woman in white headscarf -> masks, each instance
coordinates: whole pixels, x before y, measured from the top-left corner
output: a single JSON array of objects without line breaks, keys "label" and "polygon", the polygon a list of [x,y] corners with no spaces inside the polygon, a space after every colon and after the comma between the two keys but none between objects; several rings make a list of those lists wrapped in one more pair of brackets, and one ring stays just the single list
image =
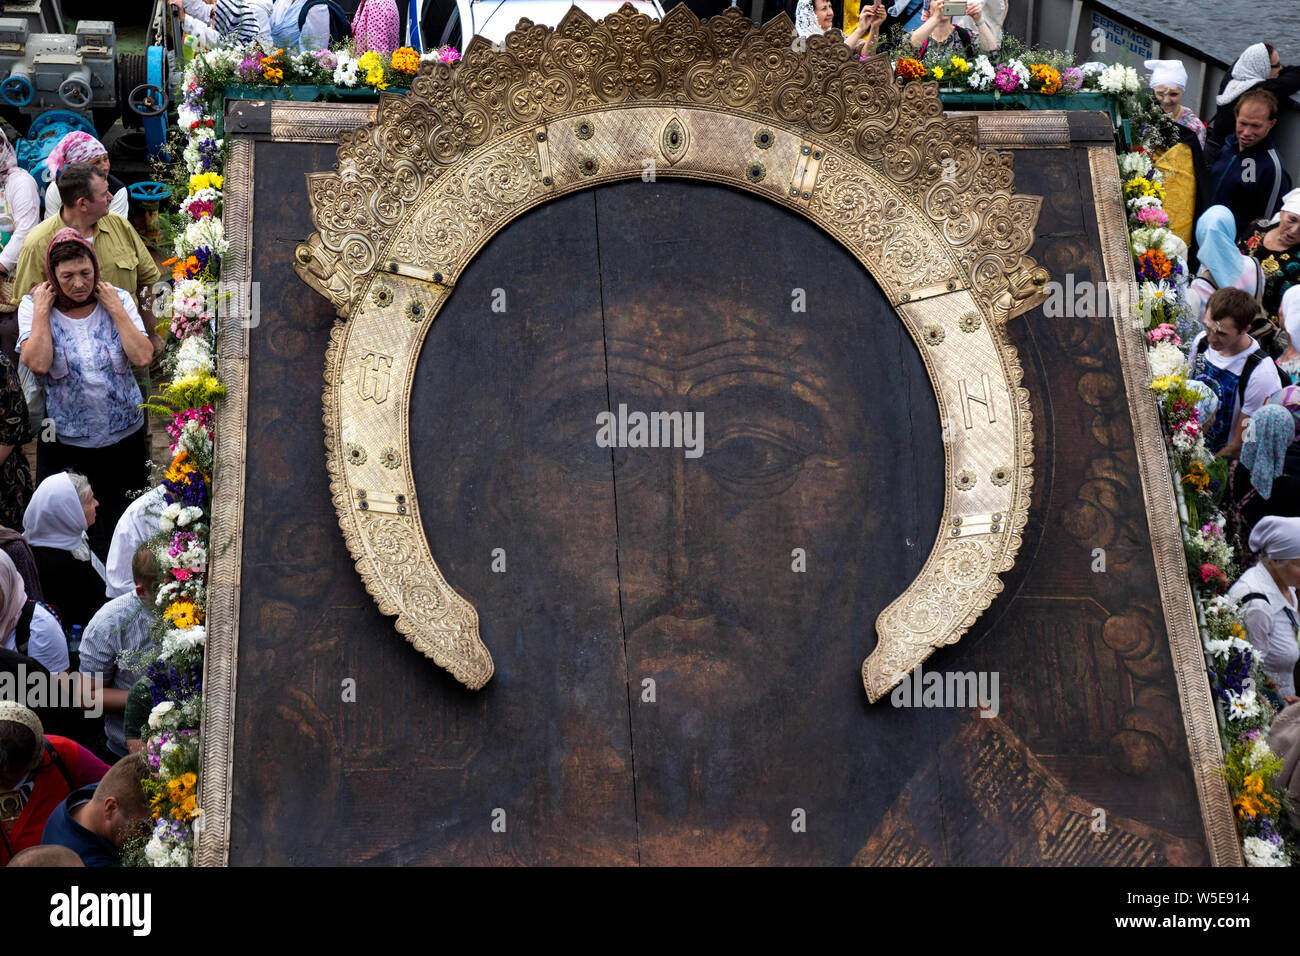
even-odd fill
[{"label": "woman in white headscarf", "polygon": [[0,646],[26,655],[34,659],[52,673],[61,673],[69,670],[69,656],[65,635],[58,621],[41,602],[29,600],[22,577],[7,553],[0,551],[0,636]]},{"label": "woman in white headscarf", "polygon": [[830,0],[799,0],[796,9],[795,25],[798,36],[805,38],[814,35],[822,35],[833,26],[833,9]]},{"label": "woman in white headscarf", "polygon": [[32,550],[45,594],[45,599],[57,609],[65,627],[84,626],[105,601],[105,573],[103,564],[90,548],[86,531],[95,519],[98,503],[86,478],[80,474],[65,472],[47,477],[36,489],[24,515],[25,537]]},{"label": "woman in white headscarf", "polygon": [[1261,658],[1265,674],[1277,687],[1278,693],[1288,704],[1298,702],[1294,680],[1294,668],[1300,657],[1297,635],[1300,625],[1297,609],[1296,587],[1300,584],[1300,517],[1269,516],[1260,520],[1250,535],[1249,547],[1259,558],[1258,563],[1243,574],[1228,592],[1228,597],[1241,605],[1248,639]]},{"label": "woman in white headscarf", "polygon": [[1181,104],[1188,77],[1184,64],[1179,60],[1146,60],[1145,65],[1151,72],[1150,84],[1153,94],[1167,116],[1186,130],[1182,139],[1166,149],[1151,155],[1152,162],[1164,177],[1165,197],[1163,207],[1170,220],[1170,228],[1188,247],[1192,245],[1196,216],[1208,184],[1208,177],[1203,164],[1203,152],[1206,136],[1206,126],[1190,108]]},{"label": "woman in white headscarf", "polygon": [[1216,100],[1218,110],[1209,122],[1205,159],[1207,166],[1213,166],[1227,138],[1235,132],[1235,104],[1241,95],[1251,89],[1258,88],[1273,93],[1281,104],[1300,88],[1300,66],[1282,66],[1276,49],[1271,43],[1256,43],[1246,49],[1235,63],[1229,75],[1225,77]]},{"label": "woman in white headscarf", "polygon": [[1188,74],[1182,60],[1146,60],[1145,67],[1151,71],[1150,86],[1165,113],[1175,122],[1191,130],[1196,136],[1203,150],[1206,143],[1206,126],[1189,107],[1182,104],[1182,97],[1188,83]]}]

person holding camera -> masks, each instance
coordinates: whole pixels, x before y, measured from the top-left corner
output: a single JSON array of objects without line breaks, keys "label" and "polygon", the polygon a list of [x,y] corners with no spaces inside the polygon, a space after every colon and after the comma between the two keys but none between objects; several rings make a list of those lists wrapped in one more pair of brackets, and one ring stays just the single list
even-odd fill
[{"label": "person holding camera", "polygon": [[[973,35],[979,34],[982,49],[995,51],[1000,48],[1005,20],[1008,10],[1009,0],[983,0],[979,19],[969,15],[953,16],[954,26],[963,28]],[[994,45],[990,48],[983,43],[986,38]]]},{"label": "person holding camera", "polygon": [[[949,11],[955,11],[960,4],[954,0],[930,0],[928,8],[923,15],[924,20],[920,27],[911,34],[909,39],[917,57],[962,55],[971,59],[976,55],[972,34],[962,27],[955,25]],[[978,26],[983,19],[981,0],[969,0],[962,5],[966,15]],[[989,53],[996,49],[996,43],[991,33],[981,28],[979,32],[979,46]]]},{"label": "person holding camera", "polygon": [[877,0],[872,5],[863,5],[859,14],[857,27],[845,38],[845,42],[850,48],[865,58],[874,54],[879,40],[879,31],[887,16],[887,12],[881,0]]}]

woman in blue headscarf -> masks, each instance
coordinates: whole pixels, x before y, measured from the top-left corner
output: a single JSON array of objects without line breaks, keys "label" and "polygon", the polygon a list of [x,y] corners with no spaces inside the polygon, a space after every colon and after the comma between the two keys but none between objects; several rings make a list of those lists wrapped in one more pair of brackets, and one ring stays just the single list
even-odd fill
[{"label": "woman in blue headscarf", "polygon": [[1300,517],[1300,445],[1296,441],[1300,428],[1300,387],[1292,385],[1278,391],[1252,416],[1244,432],[1241,454],[1230,475],[1229,496],[1233,529],[1240,551],[1255,526],[1267,515]]}]

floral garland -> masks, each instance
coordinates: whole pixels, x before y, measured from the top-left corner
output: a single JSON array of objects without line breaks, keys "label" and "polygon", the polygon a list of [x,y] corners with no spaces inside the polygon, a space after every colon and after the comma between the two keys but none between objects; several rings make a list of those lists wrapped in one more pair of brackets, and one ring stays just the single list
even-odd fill
[{"label": "floral garland", "polygon": [[1264,739],[1275,710],[1263,690],[1266,680],[1258,654],[1247,640],[1239,606],[1224,595],[1240,569],[1236,553],[1225,534],[1226,521],[1218,506],[1227,484],[1228,462],[1209,453],[1203,431],[1213,417],[1218,400],[1207,387],[1189,378],[1187,350],[1198,329],[1195,315],[1186,301],[1188,248],[1170,228],[1163,179],[1152,157],[1177,143],[1177,129],[1144,88],[1135,69],[1123,65],[1091,63],[1076,68],[1068,55],[1019,48],[1013,39],[996,63],[983,53],[971,61],[959,55],[897,59],[893,71],[899,82],[938,81],[941,91],[992,93],[995,99],[1006,93],[1035,93],[1052,96],[1094,91],[1116,96],[1118,114],[1129,121],[1136,144],[1119,155],[1137,288],[1132,307],[1135,322],[1146,331],[1152,390],[1159,401],[1170,461],[1175,470],[1188,571],[1202,627],[1203,647],[1225,751],[1223,772],[1227,780],[1247,864],[1253,866],[1289,866],[1300,859],[1300,850],[1279,832],[1287,794],[1274,782],[1283,760],[1269,749]]},{"label": "floral garland", "polygon": [[1300,857],[1293,843],[1282,836],[1279,826],[1287,795],[1274,781],[1284,761],[1269,749],[1264,739],[1275,710],[1263,691],[1266,680],[1258,654],[1246,638],[1240,606],[1224,595],[1240,569],[1236,551],[1225,535],[1226,520],[1219,506],[1227,484],[1228,461],[1210,454],[1203,432],[1215,414],[1218,399],[1207,386],[1189,377],[1188,350],[1198,327],[1187,301],[1186,245],[1169,230],[1161,175],[1151,158],[1166,142],[1150,127],[1144,141],[1119,157],[1138,292],[1132,308],[1135,320],[1146,332],[1150,386],[1159,404],[1168,451],[1178,490],[1186,560],[1201,627],[1203,648],[1224,746],[1224,774],[1228,784],[1246,862],[1252,866],[1289,866]]},{"label": "floral garland", "polygon": [[460,54],[450,46],[422,55],[410,48],[397,49],[391,56],[345,47],[286,55],[282,48],[271,51],[255,46],[218,48],[195,56],[183,74],[178,97],[178,126],[186,144],[181,152],[183,170],[174,190],[181,198],[171,223],[174,242],[171,291],[156,302],[160,333],[169,333],[165,366],[171,379],[143,407],[165,421],[172,459],[159,478],[165,503],[158,520],[158,532],[150,541],[164,575],[157,596],[157,639],[151,649],[124,656],[133,669],[146,675],[152,705],[145,734],[144,755],[155,773],[144,783],[155,821],[152,833],[124,857],[136,865],[189,866],[201,813],[197,798],[202,776],[199,747],[206,620],[215,406],[227,391],[216,375],[214,355],[217,314],[232,294],[219,285],[222,258],[228,251],[221,216],[227,143],[215,133],[225,87],[233,82],[268,86],[295,83],[381,89],[408,87],[423,62],[456,63]]},{"label": "floral garland", "polygon": [[218,48],[198,55],[187,68],[185,83],[193,82],[197,88],[219,92],[231,84],[266,87],[296,84],[347,89],[369,88],[376,91],[408,88],[423,62],[456,63],[461,57],[456,47],[447,46],[422,54],[410,47],[402,47],[387,55],[371,50],[358,53],[351,43],[334,48],[288,54],[282,47],[269,51],[258,43]]},{"label": "floral garland", "polygon": [[[1011,94],[1034,94],[1069,97],[1081,93],[1103,93],[1114,98],[1117,114],[1136,126],[1148,149],[1166,149],[1176,141],[1177,130],[1145,88],[1136,70],[1125,65],[1090,62],[1075,66],[1071,55],[1028,47],[1008,35],[995,61],[982,51],[972,59],[959,54],[931,54],[920,58],[907,56],[894,60],[894,74],[901,82],[938,81],[941,91],[953,93],[989,93],[996,100]],[[864,52],[859,59],[869,58]]]}]

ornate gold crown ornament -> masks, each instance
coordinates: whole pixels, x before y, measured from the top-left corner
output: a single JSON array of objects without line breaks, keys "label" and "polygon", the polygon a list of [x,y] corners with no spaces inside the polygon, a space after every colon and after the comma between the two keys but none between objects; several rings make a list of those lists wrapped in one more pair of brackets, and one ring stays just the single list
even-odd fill
[{"label": "ornate gold crown ornament", "polygon": [[878,700],[938,647],[958,641],[1003,587],[999,575],[1013,567],[1030,502],[1032,447],[1030,405],[1016,351],[1007,341],[1002,324],[1042,302],[1047,274],[1028,257],[1041,199],[1013,194],[1012,154],[979,147],[975,117],[944,118],[935,84],[896,85],[886,56],[861,62],[837,37],[811,37],[799,53],[792,49],[792,23],[783,15],[758,28],[734,9],[703,24],[682,4],[657,22],[626,6],[598,23],[574,7],[554,30],[522,20],[500,51],[476,36],[458,65],[424,64],[408,95],[382,94],[376,122],[341,135],[336,172],[307,176],[316,233],[297,247],[295,269],[345,320],[334,328],[327,360],[324,411],[331,490],[345,539],[370,594],[414,645],[470,688],[482,688],[494,671],[473,607],[442,578],[421,525],[408,441],[410,392],[423,338],[468,262],[492,236],[529,208],[579,189],[641,176],[650,157],[659,174],[727,184],[798,211],[837,238],[872,273],[914,339],[930,375],[943,425],[947,488],[940,534],[918,578],[877,618],[878,644],[862,666],[869,699]]}]

